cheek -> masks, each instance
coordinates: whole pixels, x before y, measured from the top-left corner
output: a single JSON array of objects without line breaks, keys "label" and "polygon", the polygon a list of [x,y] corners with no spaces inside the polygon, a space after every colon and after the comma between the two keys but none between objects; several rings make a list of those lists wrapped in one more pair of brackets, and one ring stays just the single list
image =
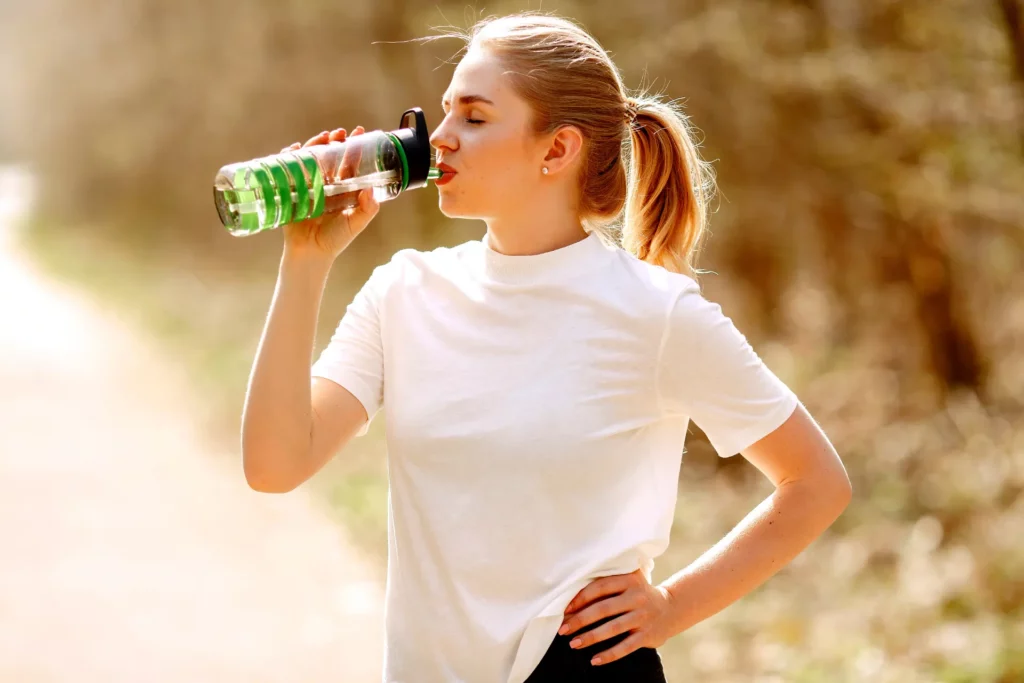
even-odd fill
[{"label": "cheek", "polygon": [[490,179],[494,181],[494,186],[500,191],[504,183],[522,177],[525,161],[522,147],[521,134],[517,131],[506,131],[495,126],[485,135],[480,135],[475,146],[473,157],[475,171],[474,176],[479,177],[486,181]]},{"label": "cheek", "polygon": [[519,201],[515,188],[521,187],[526,179],[526,169],[520,134],[514,134],[493,129],[462,138],[459,157],[463,167],[460,176],[450,184],[438,190],[440,207],[471,214],[478,210],[485,212],[494,207]]}]

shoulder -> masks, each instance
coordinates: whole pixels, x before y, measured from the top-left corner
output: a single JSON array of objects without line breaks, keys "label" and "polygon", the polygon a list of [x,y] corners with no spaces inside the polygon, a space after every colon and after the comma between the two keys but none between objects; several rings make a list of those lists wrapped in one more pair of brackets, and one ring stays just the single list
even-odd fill
[{"label": "shoulder", "polygon": [[453,247],[440,247],[429,250],[420,250],[412,248],[401,249],[394,253],[390,260],[376,267],[370,276],[367,287],[381,299],[390,292],[400,291],[411,286],[421,288],[426,284],[439,278],[450,279],[465,268],[470,260],[477,241],[464,243]]},{"label": "shoulder", "polygon": [[691,276],[670,271],[660,266],[648,263],[621,249],[617,249],[612,276],[614,287],[623,299],[628,299],[630,308],[637,312],[637,318],[648,322],[652,332],[660,338],[661,344],[684,345],[689,344],[702,347],[718,344],[731,345],[746,343],[745,337],[735,326],[719,304],[710,300],[704,294],[700,284]]},{"label": "shoulder", "polygon": [[376,267],[374,273],[380,272],[391,278],[399,279],[405,276],[419,272],[433,270],[443,270],[466,260],[473,248],[474,242],[467,242],[454,247],[439,247],[428,251],[411,248],[400,249],[391,256],[390,260]]},{"label": "shoulder", "polygon": [[620,248],[615,248],[615,257],[612,263],[613,272],[609,274],[616,280],[617,286],[622,288],[638,303],[642,301],[648,301],[654,312],[664,318],[682,303],[691,306],[695,299],[702,299],[700,285],[690,276],[670,271],[662,267],[641,260],[634,255]]},{"label": "shoulder", "polygon": [[395,277],[407,277],[419,273],[432,272],[446,272],[455,267],[465,265],[481,245],[478,240],[466,242],[452,247],[439,247],[429,250],[422,250],[407,248],[395,252],[387,266],[388,270],[392,272]]}]

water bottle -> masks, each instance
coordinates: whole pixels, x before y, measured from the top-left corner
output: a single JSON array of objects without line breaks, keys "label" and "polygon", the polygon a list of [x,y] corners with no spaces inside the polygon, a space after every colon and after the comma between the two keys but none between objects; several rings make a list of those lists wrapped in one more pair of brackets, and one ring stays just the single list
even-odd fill
[{"label": "water bottle", "polygon": [[356,206],[359,191],[370,187],[377,202],[391,200],[406,190],[425,187],[428,181],[441,177],[441,171],[431,167],[429,135],[423,111],[415,106],[403,113],[399,128],[390,132],[377,130],[348,138],[343,142],[309,146],[247,161],[229,164],[219,169],[214,182],[214,201],[220,220],[232,235],[244,236]]}]

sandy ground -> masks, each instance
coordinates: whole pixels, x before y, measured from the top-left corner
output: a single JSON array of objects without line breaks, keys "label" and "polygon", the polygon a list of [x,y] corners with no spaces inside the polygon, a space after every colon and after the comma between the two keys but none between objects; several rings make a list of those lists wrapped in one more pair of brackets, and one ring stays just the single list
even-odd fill
[{"label": "sandy ground", "polygon": [[222,683],[271,681],[360,683],[381,680],[383,589],[367,564],[304,489],[281,496],[254,493],[246,487],[237,454],[217,453],[201,441],[190,417],[190,391],[172,364],[107,311],[78,291],[46,280],[15,247],[11,227],[25,209],[19,177],[0,171],[0,679],[3,683],[72,682]]}]

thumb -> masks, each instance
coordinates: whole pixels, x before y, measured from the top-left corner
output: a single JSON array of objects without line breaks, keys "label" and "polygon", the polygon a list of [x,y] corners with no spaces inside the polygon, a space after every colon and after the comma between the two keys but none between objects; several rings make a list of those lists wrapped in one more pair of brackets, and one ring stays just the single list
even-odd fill
[{"label": "thumb", "polygon": [[374,198],[372,189],[368,188],[361,191],[358,198],[360,209],[365,212],[368,218],[375,216],[379,209],[379,202]]}]

